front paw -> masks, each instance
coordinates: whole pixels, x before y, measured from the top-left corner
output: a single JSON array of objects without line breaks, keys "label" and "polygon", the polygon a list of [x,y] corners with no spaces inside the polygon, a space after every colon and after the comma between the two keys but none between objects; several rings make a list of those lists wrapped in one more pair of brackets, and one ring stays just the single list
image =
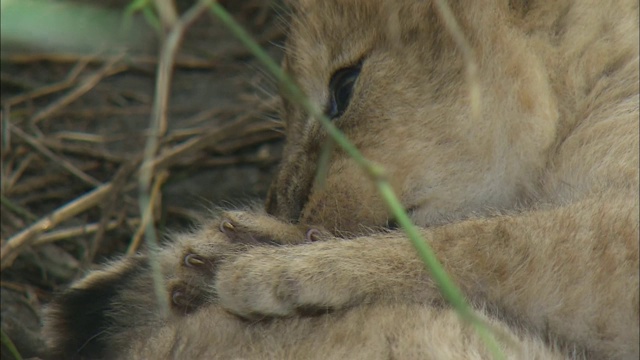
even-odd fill
[{"label": "front paw", "polygon": [[269,317],[286,317],[296,315],[315,315],[346,307],[355,302],[361,300],[360,281],[351,282],[349,276],[343,276],[345,269],[338,264],[339,258],[334,258],[319,245],[331,245],[327,244],[313,244],[291,247],[255,248],[230,260],[221,265],[217,273],[216,288],[219,304],[227,310],[243,318],[258,320]]},{"label": "front paw", "polygon": [[187,250],[187,253],[182,256],[175,278],[169,280],[169,292],[172,308],[179,313],[184,314],[191,313],[205,304],[210,303],[215,303],[217,296],[211,282],[215,275],[216,269],[228,254],[221,252],[219,256],[211,256],[205,257],[189,252],[192,250]]},{"label": "front paw", "polygon": [[217,293],[215,285],[215,277],[220,265],[232,259],[251,248],[261,245],[281,245],[307,243],[321,240],[328,237],[328,233],[319,229],[284,223],[264,214],[239,211],[226,212],[217,220],[210,223],[202,228],[198,233],[178,236],[177,255],[180,259],[174,278],[169,280],[169,287],[170,299],[174,309],[180,313],[189,313],[208,303],[214,303],[217,299]]},{"label": "front paw", "polygon": [[220,231],[225,234],[229,242],[256,245],[290,245],[307,243],[325,240],[331,237],[331,234],[319,227],[310,227],[303,225],[287,223],[265,214],[252,212],[238,211],[228,211],[223,214],[219,227]]}]

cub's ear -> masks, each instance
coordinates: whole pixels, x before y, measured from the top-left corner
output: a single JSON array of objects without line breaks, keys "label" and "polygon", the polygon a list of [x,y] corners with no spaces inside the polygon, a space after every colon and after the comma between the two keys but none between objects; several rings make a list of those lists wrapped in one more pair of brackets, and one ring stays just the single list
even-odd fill
[{"label": "cub's ear", "polygon": [[119,307],[123,306],[128,292],[147,290],[135,288],[148,276],[148,268],[146,258],[141,256],[136,256],[117,261],[101,270],[94,271],[55,298],[45,311],[45,321],[43,333],[49,347],[49,359],[101,359],[110,358],[109,353],[116,351],[110,337],[117,329],[122,321],[116,318],[124,315]]}]

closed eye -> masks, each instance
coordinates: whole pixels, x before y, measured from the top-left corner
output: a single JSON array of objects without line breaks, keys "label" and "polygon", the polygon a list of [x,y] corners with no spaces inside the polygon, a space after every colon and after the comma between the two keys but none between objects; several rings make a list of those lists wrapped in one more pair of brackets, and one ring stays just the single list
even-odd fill
[{"label": "closed eye", "polygon": [[326,114],[330,119],[335,119],[340,117],[346,110],[349,105],[352,95],[355,83],[360,73],[361,67],[361,63],[356,66],[348,67],[337,70],[333,75],[329,84],[330,96],[329,103],[327,107]]}]

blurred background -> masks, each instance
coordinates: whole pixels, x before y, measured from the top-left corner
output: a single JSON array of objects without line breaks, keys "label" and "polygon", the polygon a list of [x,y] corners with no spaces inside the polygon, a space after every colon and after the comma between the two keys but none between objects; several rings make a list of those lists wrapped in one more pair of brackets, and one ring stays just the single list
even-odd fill
[{"label": "blurred background", "polygon": [[[1,52],[0,84],[1,118],[1,213],[2,269],[0,282],[3,341],[1,359],[12,359],[10,340],[23,358],[41,358],[46,355],[40,334],[41,310],[53,294],[109,258],[144,248],[138,197],[138,175],[157,93],[156,78],[160,53],[181,18],[196,6],[195,1],[111,0],[0,0]],[[236,207],[263,200],[282,149],[281,125],[277,118],[276,86],[242,45],[207,11],[202,11],[185,28],[180,46],[175,54],[166,112],[166,129],[161,129],[152,186],[153,220],[161,235],[190,226],[219,207]],[[257,0],[228,0],[220,3],[279,61],[285,26],[279,14],[285,12],[279,3]],[[158,10],[162,2],[175,14]]]}]

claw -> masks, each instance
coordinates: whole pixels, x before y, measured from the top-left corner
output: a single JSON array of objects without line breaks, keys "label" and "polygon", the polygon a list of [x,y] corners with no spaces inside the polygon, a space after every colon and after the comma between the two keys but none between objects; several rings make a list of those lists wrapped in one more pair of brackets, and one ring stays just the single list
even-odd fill
[{"label": "claw", "polygon": [[319,230],[312,228],[311,228],[306,232],[305,239],[306,241],[311,242],[319,241],[320,239],[321,232]]},{"label": "claw", "polygon": [[220,231],[224,233],[228,232],[227,231],[231,232],[235,231],[235,227],[231,222],[224,220],[220,225]]},{"label": "claw", "polygon": [[189,267],[199,267],[205,264],[204,260],[197,255],[193,254],[189,254],[185,256],[184,261],[185,265]]},{"label": "claw", "polygon": [[179,291],[175,291],[172,295],[172,301],[175,305],[179,306],[183,306],[185,302],[185,297],[183,293]]}]

